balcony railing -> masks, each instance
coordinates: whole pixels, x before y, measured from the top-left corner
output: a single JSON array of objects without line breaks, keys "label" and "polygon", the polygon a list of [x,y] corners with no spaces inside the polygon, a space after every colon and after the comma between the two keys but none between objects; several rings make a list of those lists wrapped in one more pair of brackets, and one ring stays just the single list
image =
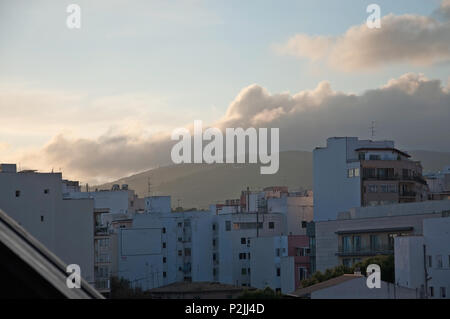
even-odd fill
[{"label": "balcony railing", "polygon": [[393,246],[389,245],[383,245],[381,246],[377,246],[375,247],[371,246],[351,247],[347,248],[339,247],[337,252],[336,255],[341,256],[366,256],[385,255],[389,255],[394,253],[394,249]]},{"label": "balcony railing", "polygon": [[367,175],[363,175],[362,179],[365,181],[412,181],[420,183],[426,185],[426,181],[422,177],[418,176],[411,176],[393,175],[383,176],[377,175],[379,176]]},{"label": "balcony railing", "polygon": [[403,197],[416,197],[416,194],[418,193],[411,191],[402,191],[401,193],[400,191],[400,196]]}]

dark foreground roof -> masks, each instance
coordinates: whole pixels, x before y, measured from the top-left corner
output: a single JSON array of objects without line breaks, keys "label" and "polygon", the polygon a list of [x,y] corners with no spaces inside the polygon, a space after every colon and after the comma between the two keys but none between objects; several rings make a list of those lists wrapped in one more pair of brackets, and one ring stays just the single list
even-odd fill
[{"label": "dark foreground roof", "polygon": [[289,295],[293,296],[302,297],[303,297],[308,295],[315,291],[334,286],[345,282],[351,280],[359,278],[363,277],[361,276],[363,275],[349,274],[345,274],[338,277],[333,278],[308,287],[299,289]]},{"label": "dark foreground roof", "polygon": [[17,298],[48,299],[65,298],[81,299],[104,298],[82,278],[81,288],[68,288],[66,284],[67,274],[65,264],[9,216],[0,210],[0,271],[2,279],[0,286],[0,298],[6,298],[13,299]]}]

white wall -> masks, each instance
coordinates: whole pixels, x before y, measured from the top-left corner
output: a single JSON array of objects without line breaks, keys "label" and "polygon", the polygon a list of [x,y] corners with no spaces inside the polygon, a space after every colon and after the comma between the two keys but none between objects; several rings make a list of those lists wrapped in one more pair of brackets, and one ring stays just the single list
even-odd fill
[{"label": "white wall", "polygon": [[422,236],[403,236],[395,238],[394,246],[395,270],[395,280],[397,284],[404,287],[416,289],[416,288],[420,289],[424,284],[424,262],[423,249],[424,241]]},{"label": "white wall", "polygon": [[151,196],[145,198],[145,210],[148,212],[169,213],[171,212],[171,197],[169,196]]},{"label": "white wall", "polygon": [[359,167],[359,162],[347,163],[349,152],[357,147],[357,138],[328,138],[326,148],[316,148],[313,152],[313,175],[314,185],[313,189],[314,197],[314,221],[332,220],[337,218],[337,213],[343,211],[347,210],[352,207],[360,206],[361,202],[361,178],[347,178],[347,168],[352,167]]},{"label": "white wall", "polygon": [[[444,218],[437,218],[424,220],[423,223],[424,241],[426,246],[426,254],[432,257],[432,267],[427,267],[429,275],[431,279],[428,283],[428,287],[434,287],[434,297],[429,296],[428,298],[441,299],[440,292],[440,287],[444,287],[446,290],[446,295],[445,299],[450,299],[450,217],[446,217]],[[437,258],[438,255],[442,256],[442,262],[443,264],[441,268],[438,267]]]},{"label": "white wall", "polygon": [[[93,282],[94,262],[94,242],[93,238],[94,226],[93,208],[94,204],[92,199],[76,200],[67,200],[62,198],[62,182],[61,173],[17,173],[13,172],[0,172],[0,208],[13,218],[31,234],[64,262],[68,264],[74,263],[80,265],[83,277],[89,282]],[[16,197],[16,191],[20,191],[20,196]]]}]

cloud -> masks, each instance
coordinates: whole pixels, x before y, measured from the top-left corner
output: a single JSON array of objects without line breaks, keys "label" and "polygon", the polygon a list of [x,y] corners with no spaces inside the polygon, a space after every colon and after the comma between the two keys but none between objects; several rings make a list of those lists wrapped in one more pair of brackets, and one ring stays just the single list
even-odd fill
[{"label": "cloud", "polygon": [[434,16],[438,18],[439,19],[446,20],[450,20],[450,0],[443,0],[439,8],[434,11]]},{"label": "cloud", "polygon": [[[450,91],[438,80],[430,80],[423,75],[409,73],[388,81],[384,86],[369,90],[359,95],[334,91],[328,82],[320,82],[314,90],[304,90],[294,94],[284,93],[272,94],[262,87],[255,84],[242,89],[228,108],[224,116],[210,125],[223,130],[227,127],[280,127],[280,150],[310,150],[323,144],[329,136],[358,136],[362,138],[369,138],[369,127],[372,120],[376,122],[376,139],[394,139],[398,147],[409,149],[424,149],[442,151],[450,151],[447,137],[450,135]],[[62,168],[65,175],[92,183],[115,179],[160,165],[170,164],[170,149],[175,142],[170,140],[170,132],[146,137],[135,132],[127,133],[110,131],[97,138],[71,138],[61,135],[56,136],[43,148],[22,158],[20,162],[35,166]]]},{"label": "cloud", "polygon": [[[276,45],[275,48],[278,53],[307,59],[313,62],[323,62],[330,67],[337,70],[349,72],[376,69],[380,67],[396,63],[406,63],[421,66],[428,66],[450,60],[450,19],[443,19],[443,21],[430,17],[409,14],[398,16],[390,14],[381,18],[381,29],[370,29],[364,24],[350,27],[343,35],[333,37],[319,36],[313,36],[305,34],[299,34],[292,37],[285,43]],[[446,0],[436,12],[439,16],[450,18],[450,1]]]}]

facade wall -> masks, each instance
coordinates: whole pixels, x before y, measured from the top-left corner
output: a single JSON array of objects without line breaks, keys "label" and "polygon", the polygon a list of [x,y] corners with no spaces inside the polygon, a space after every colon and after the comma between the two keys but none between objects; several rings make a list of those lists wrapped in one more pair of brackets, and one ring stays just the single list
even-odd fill
[{"label": "facade wall", "polygon": [[16,173],[14,169],[9,172],[0,172],[0,208],[14,219],[32,235],[63,261],[68,264],[78,264],[81,268],[82,276],[90,283],[94,283],[94,265],[93,234],[94,224],[93,211],[94,205],[91,199],[77,200],[64,200],[62,194],[62,182],[61,173],[41,173],[27,172]]},{"label": "facade wall", "polygon": [[357,138],[328,138],[326,148],[316,148],[313,153],[314,205],[314,221],[332,220],[336,218],[338,212],[347,210],[352,207],[361,206],[361,182],[360,178],[347,178],[347,169],[354,166],[359,166],[359,163],[347,162],[352,158],[348,157],[351,155],[350,150],[354,150],[357,146]]},{"label": "facade wall", "polygon": [[[428,283],[428,297],[434,299],[450,299],[450,217],[443,218],[439,218],[424,220],[423,224],[424,242],[426,246],[427,261],[431,260],[431,265],[427,262],[427,269],[429,276],[431,279]],[[431,297],[430,288],[433,287],[433,295]],[[440,291],[444,289],[444,293]]]},{"label": "facade wall", "polygon": [[407,236],[403,237],[397,237],[395,240],[395,279],[397,284],[404,287],[415,289],[421,289],[422,296],[423,294],[425,273],[424,268],[424,259],[423,250],[424,240],[423,236]]}]

